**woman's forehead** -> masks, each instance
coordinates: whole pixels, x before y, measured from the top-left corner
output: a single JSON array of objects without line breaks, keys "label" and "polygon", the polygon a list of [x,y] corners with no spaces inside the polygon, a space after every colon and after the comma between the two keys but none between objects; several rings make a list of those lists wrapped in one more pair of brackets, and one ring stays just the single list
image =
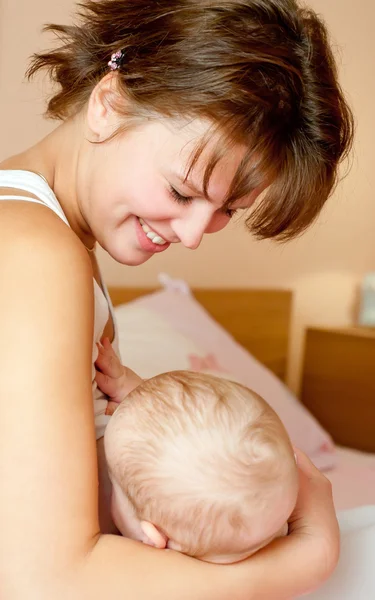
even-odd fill
[{"label": "woman's forehead", "polygon": [[[219,131],[213,122],[202,119],[172,119],[168,118],[154,123],[154,131],[160,144],[157,159],[163,171],[170,175],[171,183],[181,185],[183,193],[190,195],[206,196],[212,203],[222,206],[226,200],[234,179],[247,150],[244,145],[234,143],[228,144],[228,136]],[[250,192],[245,198],[240,198],[234,205],[245,208],[251,205],[265,186]],[[206,194],[204,194],[205,175],[210,163],[217,160],[217,162],[208,180]]]},{"label": "woman's forehead", "polygon": [[[245,150],[239,146],[233,146],[220,157],[208,180],[207,191],[206,197],[214,204],[221,206],[226,202],[234,180],[245,154]],[[195,166],[191,169],[186,182],[192,189],[201,191],[203,196],[205,175],[207,167],[212,156],[209,151],[202,153]],[[233,203],[233,208],[247,208],[251,206],[257,198],[266,188],[267,184],[261,184],[242,197],[236,199]]]},{"label": "woman's forehead", "polygon": [[181,148],[177,176],[194,190],[203,191],[207,169],[213,161],[215,166],[210,175],[207,187],[207,195],[213,202],[222,204],[227,196],[235,176],[247,149],[239,144],[226,145],[219,133],[213,131],[210,137],[210,128],[207,124],[198,131],[198,127],[193,131],[189,129],[191,136],[186,135],[188,142]]}]

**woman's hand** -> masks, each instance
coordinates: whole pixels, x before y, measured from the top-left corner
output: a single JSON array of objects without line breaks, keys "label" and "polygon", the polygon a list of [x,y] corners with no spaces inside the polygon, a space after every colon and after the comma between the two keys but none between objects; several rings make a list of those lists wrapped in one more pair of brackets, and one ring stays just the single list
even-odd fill
[{"label": "woman's hand", "polygon": [[339,559],[339,529],[332,497],[331,483],[313,464],[310,460],[302,451],[295,449],[300,478],[300,487],[296,506],[289,522],[289,534],[305,539],[318,542],[322,552],[322,561],[326,560],[327,571],[331,572]]},{"label": "woman's hand", "polygon": [[[288,600],[299,597],[319,587],[333,572],[338,562],[340,541],[339,530],[333,502],[331,484],[302,451],[296,449],[296,453],[300,477],[300,490],[296,506],[289,522],[289,536],[276,540],[243,563],[234,566],[235,579],[233,583],[238,589],[238,577],[242,577],[244,589],[254,589],[250,598],[265,598],[269,600]],[[232,596],[237,600],[247,600],[246,593]]]}]

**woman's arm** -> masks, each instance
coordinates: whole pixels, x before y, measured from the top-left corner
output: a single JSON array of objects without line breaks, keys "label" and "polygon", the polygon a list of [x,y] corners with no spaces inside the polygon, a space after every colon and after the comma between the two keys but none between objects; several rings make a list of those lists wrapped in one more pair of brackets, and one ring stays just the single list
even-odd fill
[{"label": "woman's arm", "polygon": [[[231,567],[209,565],[169,551],[159,551],[116,536],[101,536],[99,532],[97,476],[91,380],[93,325],[93,290],[91,266],[85,251],[72,232],[47,209],[27,206],[0,210],[0,404],[2,428],[0,440],[0,575],[2,600],[99,600],[107,599],[148,600],[250,600],[257,598],[288,598],[323,578],[333,566],[334,535],[331,527],[329,495],[316,474],[313,486],[315,513],[307,519],[302,508],[300,528],[283,543],[277,543],[247,562]],[[327,564],[323,565],[319,554],[327,546]],[[29,232],[31,227],[39,232],[38,236]],[[306,522],[312,533],[306,535]],[[321,531],[326,530],[324,544]]]},{"label": "woman's arm", "polygon": [[82,245],[71,230],[49,209],[29,204],[2,202],[0,209],[0,408],[2,427],[0,439],[0,547],[2,598],[27,598],[38,597],[43,598],[43,586],[52,585],[58,574],[62,580],[92,547],[92,540],[97,534],[97,486],[93,408],[91,393],[91,373],[93,322],[93,283],[89,260]]},{"label": "woman's arm", "polygon": [[[246,561],[236,565],[222,566],[203,563],[186,557],[180,554],[157,550],[147,547],[147,555],[144,549],[130,542],[127,547],[123,544],[124,538],[101,537],[91,555],[82,590],[87,588],[104,561],[106,566],[101,588],[90,589],[91,597],[98,600],[103,593],[109,598],[122,598],[121,589],[114,586],[119,583],[118,572],[123,568],[124,560],[132,576],[128,581],[128,599],[153,600],[178,598],[184,600],[290,600],[315,589],[329,577],[337,563],[339,552],[339,531],[332,498],[331,484],[301,451],[297,451],[300,476],[300,492],[296,508],[290,522],[290,536],[276,540]],[[114,595],[109,595],[109,588]]]}]

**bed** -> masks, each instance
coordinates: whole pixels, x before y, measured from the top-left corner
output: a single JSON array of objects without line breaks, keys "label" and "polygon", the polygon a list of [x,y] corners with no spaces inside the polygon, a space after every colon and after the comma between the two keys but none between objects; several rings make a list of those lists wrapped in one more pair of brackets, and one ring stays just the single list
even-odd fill
[{"label": "bed", "polygon": [[190,291],[186,283],[167,279],[163,289],[133,288],[109,288],[118,323],[118,335],[123,362],[146,377],[162,371],[185,368],[230,376],[253,388],[267,400],[281,417],[294,443],[305,451],[332,482],[336,509],[340,510],[375,504],[375,455],[335,446],[330,436],[284,385],[286,375],[290,328],[293,300],[292,294],[289,290],[257,289],[197,289]]}]

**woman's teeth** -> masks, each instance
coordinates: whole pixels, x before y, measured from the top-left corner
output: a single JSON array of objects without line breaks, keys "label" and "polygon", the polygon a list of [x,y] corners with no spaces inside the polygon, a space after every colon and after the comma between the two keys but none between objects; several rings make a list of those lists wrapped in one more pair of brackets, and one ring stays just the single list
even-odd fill
[{"label": "woman's teeth", "polygon": [[155,244],[158,245],[163,245],[167,243],[167,242],[156,233],[151,230],[141,218],[138,218],[140,224],[147,237]]}]

